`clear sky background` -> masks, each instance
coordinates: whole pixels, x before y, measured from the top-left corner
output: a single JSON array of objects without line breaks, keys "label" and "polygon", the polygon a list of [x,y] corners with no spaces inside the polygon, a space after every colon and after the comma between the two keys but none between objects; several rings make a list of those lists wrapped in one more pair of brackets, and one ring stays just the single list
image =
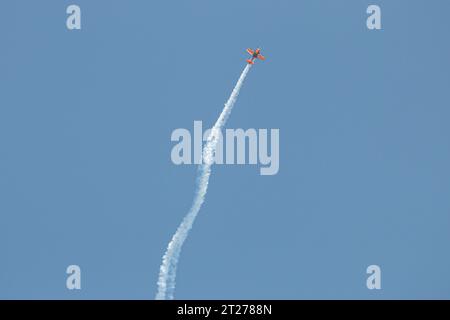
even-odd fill
[{"label": "clear sky background", "polygon": [[[280,170],[276,176],[260,176],[258,166],[214,166],[206,201],[182,252],[177,278],[176,299],[256,298],[272,299],[349,298],[365,299],[418,298],[450,298],[450,108],[449,89],[450,83],[449,0],[383,1],[340,0],[276,1],[130,1],[120,0],[28,1],[8,0],[0,4],[0,298],[95,299],[99,298],[154,299],[161,258],[171,237],[193,199],[196,166],[176,166],[170,161],[171,133],[175,128],[192,128],[194,120],[202,120],[205,126],[213,125],[245,64],[245,48],[261,46],[267,59],[251,69],[227,128],[280,128]],[[66,7],[74,2],[82,9],[82,31],[66,30]],[[382,31],[369,31],[366,27],[367,5],[378,4],[382,10]],[[82,290],[66,290],[66,268],[75,263],[82,269]],[[382,290],[366,289],[366,266],[378,264],[382,271]]]}]

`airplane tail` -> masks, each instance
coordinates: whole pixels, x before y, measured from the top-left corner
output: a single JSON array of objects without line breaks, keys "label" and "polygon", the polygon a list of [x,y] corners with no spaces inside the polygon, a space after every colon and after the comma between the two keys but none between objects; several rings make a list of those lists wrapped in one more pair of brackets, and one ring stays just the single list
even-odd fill
[{"label": "airplane tail", "polygon": [[245,60],[249,63],[248,64],[254,65],[253,64],[255,63],[250,59]]}]

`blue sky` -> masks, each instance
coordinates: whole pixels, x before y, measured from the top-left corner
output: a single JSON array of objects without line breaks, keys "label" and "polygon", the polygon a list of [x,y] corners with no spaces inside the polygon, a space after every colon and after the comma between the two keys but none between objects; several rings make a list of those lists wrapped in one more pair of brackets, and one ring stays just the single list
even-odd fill
[{"label": "blue sky", "polygon": [[[154,299],[159,266],[168,241],[193,201],[196,166],[176,166],[170,161],[171,133],[176,128],[192,128],[194,120],[202,120],[205,126],[213,125],[245,64],[245,48],[261,46],[267,60],[251,69],[227,128],[280,128],[280,170],[276,176],[260,176],[258,166],[214,166],[207,198],[183,250],[178,271],[176,297],[182,299],[311,299],[449,298],[450,294],[450,231],[450,138],[448,89],[450,84],[448,1],[356,1],[162,1],[7,1],[2,2],[0,13],[0,87],[0,263],[0,298],[56,299]],[[82,9],[82,31],[69,31],[66,27],[66,7],[75,2]],[[82,290],[69,292],[65,286],[67,265],[78,264],[82,271]],[[380,4],[383,30],[370,32],[366,27],[367,5]],[[366,289],[366,266],[378,264],[382,271],[382,290]]]}]

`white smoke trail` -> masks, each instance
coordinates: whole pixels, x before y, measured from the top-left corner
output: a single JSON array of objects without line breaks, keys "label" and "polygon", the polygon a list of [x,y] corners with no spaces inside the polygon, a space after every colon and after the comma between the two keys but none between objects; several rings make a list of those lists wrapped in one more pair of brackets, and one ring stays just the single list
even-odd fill
[{"label": "white smoke trail", "polygon": [[215,152],[220,133],[228,118],[236,101],[240,90],[247,74],[251,67],[249,63],[243,71],[221,113],[210,133],[203,149],[203,164],[199,165],[197,183],[197,187],[192,205],[189,211],[179,226],[168,245],[167,249],[163,257],[158,280],[158,290],[155,298],[159,300],[168,299],[173,299],[174,295],[176,272],[178,262],[181,250],[184,243],[199,211],[204,201],[207,191],[209,179],[211,172],[211,165],[213,164]]}]

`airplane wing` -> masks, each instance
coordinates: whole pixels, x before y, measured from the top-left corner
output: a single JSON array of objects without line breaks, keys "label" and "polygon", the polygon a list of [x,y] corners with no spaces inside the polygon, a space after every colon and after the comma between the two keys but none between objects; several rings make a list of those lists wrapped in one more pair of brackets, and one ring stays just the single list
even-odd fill
[{"label": "airplane wing", "polygon": [[257,58],[261,60],[265,60],[265,57],[263,55],[259,54],[258,54]]},{"label": "airplane wing", "polygon": [[248,48],[247,51],[251,56],[252,54],[253,56],[254,52],[252,49]]}]

